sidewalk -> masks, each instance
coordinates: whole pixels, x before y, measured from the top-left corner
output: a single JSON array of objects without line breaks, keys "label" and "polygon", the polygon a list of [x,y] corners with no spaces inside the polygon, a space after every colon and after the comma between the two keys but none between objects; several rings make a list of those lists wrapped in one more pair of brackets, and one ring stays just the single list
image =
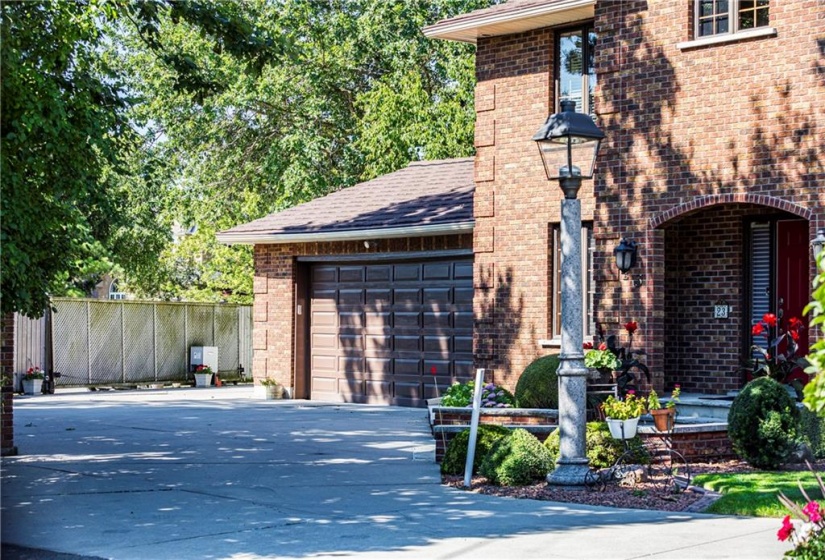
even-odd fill
[{"label": "sidewalk", "polygon": [[250,386],[99,393],[59,391],[56,395],[15,399],[16,442],[21,455],[2,459],[2,539],[4,543],[77,555],[119,559],[404,558],[480,558],[629,559],[643,557],[669,559],[740,558],[777,560],[786,549],[776,538],[777,520],[603,508],[477,495],[441,486],[425,410],[358,405],[321,404],[304,401],[265,401],[253,399]]}]

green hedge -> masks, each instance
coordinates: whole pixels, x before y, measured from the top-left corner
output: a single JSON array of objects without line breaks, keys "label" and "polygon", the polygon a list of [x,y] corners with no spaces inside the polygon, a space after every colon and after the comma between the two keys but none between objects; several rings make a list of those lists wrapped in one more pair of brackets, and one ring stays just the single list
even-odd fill
[{"label": "green hedge", "polygon": [[520,428],[515,430],[509,435],[497,441],[482,462],[479,472],[488,479],[491,483],[506,486],[515,486],[526,485],[538,480],[542,480],[553,468],[552,458],[547,450],[537,438],[525,430]]},{"label": "green hedge", "polygon": [[[457,434],[449,443],[441,464],[441,473],[447,475],[463,475],[465,470],[470,432],[469,428]],[[498,440],[510,434],[511,430],[503,426],[491,425],[479,425],[478,429],[473,466],[473,474],[477,474],[484,458]]]},{"label": "green hedge", "polygon": [[525,408],[541,408],[558,409],[558,382],[557,371],[560,361],[558,355],[548,355],[535,360],[525,368],[516,385],[515,396],[518,406]]},{"label": "green hedge", "polygon": [[[611,467],[625,451],[622,441],[614,438],[610,435],[609,428],[605,422],[589,422],[586,426],[586,454],[590,468],[599,469]],[[634,451],[634,463],[647,464],[651,461],[640,437],[637,436],[628,441],[629,449]],[[544,444],[554,461],[559,457],[560,437],[559,430],[557,429],[549,435]]]}]

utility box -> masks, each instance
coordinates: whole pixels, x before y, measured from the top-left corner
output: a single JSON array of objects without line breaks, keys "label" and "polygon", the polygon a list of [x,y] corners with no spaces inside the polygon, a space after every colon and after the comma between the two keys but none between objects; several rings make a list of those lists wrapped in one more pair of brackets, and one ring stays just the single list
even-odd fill
[{"label": "utility box", "polygon": [[196,366],[201,365],[208,365],[214,373],[218,373],[218,347],[210,346],[194,346],[190,348],[190,371],[193,371]]}]

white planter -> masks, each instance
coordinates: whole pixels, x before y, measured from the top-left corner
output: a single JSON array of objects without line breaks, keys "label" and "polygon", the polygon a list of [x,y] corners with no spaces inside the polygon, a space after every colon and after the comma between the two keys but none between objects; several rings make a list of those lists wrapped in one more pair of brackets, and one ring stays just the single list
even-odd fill
[{"label": "white planter", "polygon": [[195,381],[196,382],[195,387],[210,387],[211,385],[212,373],[194,373]]},{"label": "white planter", "polygon": [[283,398],[284,390],[283,385],[265,385],[265,400],[278,400]]},{"label": "white planter", "polygon": [[30,395],[41,394],[43,379],[33,379],[29,380],[23,379],[22,383],[23,385],[23,390],[24,394]]},{"label": "white planter", "polygon": [[636,435],[639,417],[625,420],[619,420],[608,418],[606,420],[612,437],[616,439],[632,439]]}]

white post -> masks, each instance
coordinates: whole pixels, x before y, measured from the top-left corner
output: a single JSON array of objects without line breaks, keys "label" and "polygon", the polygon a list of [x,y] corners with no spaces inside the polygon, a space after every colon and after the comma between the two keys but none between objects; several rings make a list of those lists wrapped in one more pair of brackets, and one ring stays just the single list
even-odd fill
[{"label": "white post", "polygon": [[473,405],[470,429],[470,434],[466,461],[465,466],[464,487],[470,487],[472,474],[480,413],[480,405],[485,369],[479,368],[476,372],[473,400]]}]

